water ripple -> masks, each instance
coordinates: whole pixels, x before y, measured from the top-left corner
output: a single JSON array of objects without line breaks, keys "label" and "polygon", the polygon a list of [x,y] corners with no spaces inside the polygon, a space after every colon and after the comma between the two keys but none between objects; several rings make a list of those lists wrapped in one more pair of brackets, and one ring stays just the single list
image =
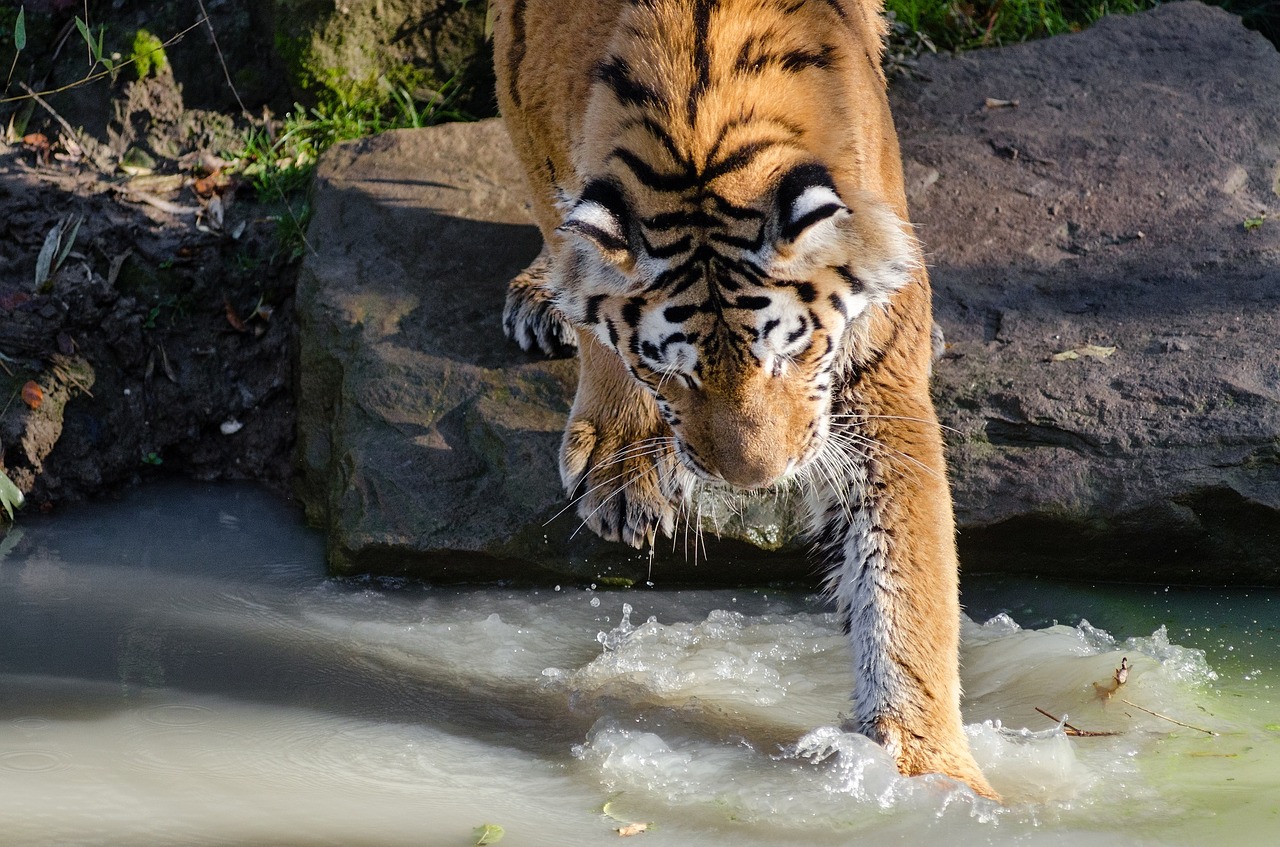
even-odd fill
[{"label": "water ripple", "polygon": [[206,724],[212,721],[215,715],[214,711],[207,707],[198,705],[173,703],[157,705],[149,708],[142,712],[143,720],[156,725],[168,727],[192,727]]},{"label": "water ripple", "polygon": [[0,753],[0,769],[22,772],[46,772],[65,769],[70,766],[70,758],[64,754],[40,750],[28,750],[26,751],[11,751]]}]

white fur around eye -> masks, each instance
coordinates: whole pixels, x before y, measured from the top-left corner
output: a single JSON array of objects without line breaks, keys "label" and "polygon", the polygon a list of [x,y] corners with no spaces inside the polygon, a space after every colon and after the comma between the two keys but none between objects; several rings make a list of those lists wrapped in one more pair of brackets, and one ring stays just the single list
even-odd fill
[{"label": "white fur around eye", "polygon": [[602,204],[594,201],[584,201],[576,204],[569,213],[562,228],[569,232],[578,232],[595,230],[621,242],[625,237],[617,217]]},{"label": "white fur around eye", "polygon": [[847,207],[832,188],[824,185],[814,185],[805,189],[796,199],[793,203],[790,212],[792,221],[798,220],[811,212],[824,206],[834,205],[840,210],[847,212]]}]

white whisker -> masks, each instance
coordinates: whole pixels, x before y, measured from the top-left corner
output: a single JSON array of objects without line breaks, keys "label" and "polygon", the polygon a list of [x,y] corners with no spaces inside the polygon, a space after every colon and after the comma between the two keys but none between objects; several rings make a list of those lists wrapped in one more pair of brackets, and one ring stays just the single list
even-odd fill
[{"label": "white whisker", "polygon": [[828,416],[834,420],[897,420],[915,422],[927,424],[935,424],[943,430],[960,435],[966,435],[963,431],[934,420],[909,416],[862,414],[833,414]]}]

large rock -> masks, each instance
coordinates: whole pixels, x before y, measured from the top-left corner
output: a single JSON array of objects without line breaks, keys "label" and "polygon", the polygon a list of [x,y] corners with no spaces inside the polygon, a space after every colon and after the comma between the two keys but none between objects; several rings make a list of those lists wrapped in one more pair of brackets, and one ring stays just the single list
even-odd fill
[{"label": "large rock", "polygon": [[[1160,581],[1276,581],[1280,576],[1280,232],[1280,53],[1220,9],[1178,2],[1135,17],[1108,17],[1083,34],[925,63],[927,79],[899,86],[894,93],[919,230],[932,256],[936,312],[951,345],[937,370],[936,400],[951,433],[952,474],[965,567]],[[1087,345],[1116,351],[1102,359],[1058,355]],[[1252,230],[1244,224],[1269,208],[1273,218]],[[1018,102],[1017,107],[985,108],[985,98]]]},{"label": "large rock", "polygon": [[[1280,171],[1280,54],[1224,12],[1181,2],[1133,18],[1109,18],[1087,32],[1029,45],[923,61],[919,77],[893,89],[914,213],[932,262],[938,315],[949,345],[935,372],[937,403],[948,426],[963,562],[971,569],[1031,570],[1061,576],[1170,581],[1277,581],[1280,577],[1280,376],[1275,337],[1280,328],[1280,220],[1245,226],[1276,201]],[[537,252],[540,237],[528,221],[522,180],[500,124],[492,122],[394,133],[337,147],[322,160],[298,302],[302,311],[301,488],[311,518],[327,528],[334,570],[413,573],[433,578],[597,578],[683,580],[808,578],[812,571],[798,552],[753,556],[743,544],[712,544],[707,557],[690,538],[651,558],[591,539],[563,509],[554,456],[574,383],[574,363],[527,358],[502,339],[499,321],[504,282]],[[776,547],[794,539],[796,526],[782,509],[750,507],[728,534]],[[722,523],[725,504],[706,504],[706,511]]]}]

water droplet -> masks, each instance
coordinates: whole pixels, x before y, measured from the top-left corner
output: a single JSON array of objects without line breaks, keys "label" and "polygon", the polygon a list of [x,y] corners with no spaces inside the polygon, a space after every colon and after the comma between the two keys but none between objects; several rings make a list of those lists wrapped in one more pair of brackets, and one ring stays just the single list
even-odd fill
[{"label": "water droplet", "polygon": [[590,606],[597,609],[600,605],[600,597],[593,597],[590,601]]}]

